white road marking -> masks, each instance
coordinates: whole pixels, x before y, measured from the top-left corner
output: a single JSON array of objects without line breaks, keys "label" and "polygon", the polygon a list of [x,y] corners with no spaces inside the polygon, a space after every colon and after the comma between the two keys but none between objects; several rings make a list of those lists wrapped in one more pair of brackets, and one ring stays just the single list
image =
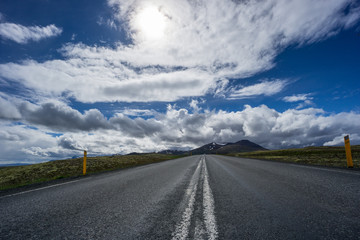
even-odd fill
[{"label": "white road marking", "polygon": [[213,240],[217,239],[218,234],[215,216],[214,205],[214,201],[208,178],[208,173],[205,161],[205,157],[204,156],[203,169],[204,176],[203,189],[203,204],[204,208],[203,212],[206,229],[208,236],[207,240],[208,239]]},{"label": "white road marking", "polygon": [[199,175],[200,170],[201,162],[200,160],[190,182],[185,194],[185,198],[188,198],[188,202],[184,212],[183,213],[181,222],[177,224],[176,228],[172,235],[172,240],[177,240],[186,239],[188,235],[189,231],[189,227],[191,222],[191,217],[193,213],[194,207],[195,198],[200,174]]},{"label": "white road marking", "polygon": [[204,225],[200,220],[196,220],[195,224],[194,235],[193,239],[204,239],[204,237],[203,237],[205,233],[205,231],[203,225]]},{"label": "white road marking", "polygon": [[[214,201],[208,178],[208,173],[205,161],[205,156],[202,156],[192,177],[189,185],[186,191],[185,195],[185,199],[187,199],[187,204],[185,209],[182,215],[181,221],[177,224],[175,230],[172,235],[173,240],[187,239],[189,234],[189,229],[191,222],[191,218],[193,214],[196,194],[197,189],[199,180],[202,179],[203,181],[203,208],[202,206],[203,212],[204,222],[195,221],[195,238],[200,239],[206,234],[206,239],[216,240],[218,236],[214,207]],[[205,229],[202,227],[205,226]]]},{"label": "white road marking", "polygon": [[74,180],[74,181],[63,183],[53,185],[44,187],[31,190],[21,192],[17,193],[4,196],[0,197],[0,199],[10,197],[19,195],[27,193],[41,190],[55,187],[68,184],[80,181],[81,180]]}]

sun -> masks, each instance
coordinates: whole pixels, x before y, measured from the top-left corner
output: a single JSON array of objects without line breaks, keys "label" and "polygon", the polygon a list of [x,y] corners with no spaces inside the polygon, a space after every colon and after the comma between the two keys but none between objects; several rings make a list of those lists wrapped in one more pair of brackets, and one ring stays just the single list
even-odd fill
[{"label": "sun", "polygon": [[160,12],[158,8],[154,7],[146,7],[137,14],[135,22],[137,31],[141,36],[143,38],[146,40],[158,40],[162,38],[163,38],[165,30],[166,24],[166,17]]}]

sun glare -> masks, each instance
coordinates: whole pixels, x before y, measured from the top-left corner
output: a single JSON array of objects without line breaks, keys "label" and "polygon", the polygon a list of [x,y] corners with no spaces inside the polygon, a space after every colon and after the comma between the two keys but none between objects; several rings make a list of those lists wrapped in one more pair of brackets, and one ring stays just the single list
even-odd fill
[{"label": "sun glare", "polygon": [[157,40],[161,39],[164,35],[165,28],[166,24],[166,19],[164,15],[155,7],[147,7],[138,14],[136,18],[137,27],[138,29],[140,34],[147,40]]}]

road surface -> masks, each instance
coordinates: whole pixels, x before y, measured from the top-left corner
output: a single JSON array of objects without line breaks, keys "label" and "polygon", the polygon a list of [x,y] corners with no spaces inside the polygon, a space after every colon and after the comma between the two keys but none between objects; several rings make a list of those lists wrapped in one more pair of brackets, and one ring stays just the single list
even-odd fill
[{"label": "road surface", "polygon": [[192,156],[175,160],[81,178],[58,184],[0,196],[0,239],[6,239],[360,239],[360,172],[343,169],[314,167],[276,162],[244,159],[212,155]]}]

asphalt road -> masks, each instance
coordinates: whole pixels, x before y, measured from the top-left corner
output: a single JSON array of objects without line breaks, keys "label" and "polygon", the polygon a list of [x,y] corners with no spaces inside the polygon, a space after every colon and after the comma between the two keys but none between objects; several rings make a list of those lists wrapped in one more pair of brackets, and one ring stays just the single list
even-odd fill
[{"label": "asphalt road", "polygon": [[348,170],[314,167],[266,161],[243,159],[211,155],[195,156],[139,167],[91,176],[0,197],[0,239],[360,239],[360,172]]}]

